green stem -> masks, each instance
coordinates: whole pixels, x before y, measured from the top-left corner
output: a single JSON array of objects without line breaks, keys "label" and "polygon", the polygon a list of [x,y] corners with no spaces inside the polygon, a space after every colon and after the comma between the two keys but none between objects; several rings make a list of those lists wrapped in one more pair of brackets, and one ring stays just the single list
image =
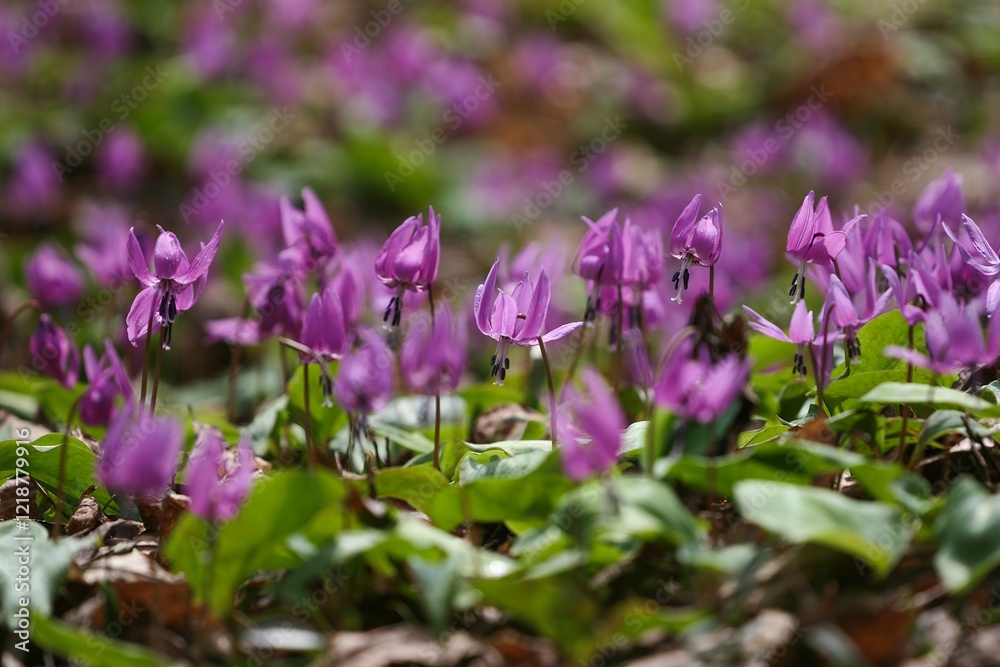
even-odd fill
[{"label": "green stem", "polygon": [[154,415],[157,401],[158,389],[160,381],[161,367],[164,348],[164,333],[161,329],[159,344],[157,349],[151,396],[150,405],[150,415]]},{"label": "green stem", "polygon": [[147,324],[146,335],[146,341],[144,349],[143,366],[143,371],[141,385],[140,407],[144,406],[147,394],[148,374],[149,359],[152,341],[152,328],[158,304],[158,293],[154,293],[150,306],[150,311]]},{"label": "green stem", "polygon": [[[907,442],[908,430],[908,422],[907,405],[900,404],[900,409],[902,414],[902,418],[899,449],[899,458],[905,457],[905,450]],[[914,326],[910,325],[908,329],[908,346],[910,350],[914,350]],[[912,383],[913,377],[913,365],[908,360],[907,365],[907,383]]]},{"label": "green stem", "polygon": [[312,427],[310,397],[309,368],[309,363],[303,364],[303,383],[305,420],[307,469],[312,471],[314,458],[313,449]]},{"label": "green stem", "polygon": [[538,342],[543,362],[545,369],[549,393],[552,445],[554,450],[557,442],[557,414],[558,410],[555,398],[555,394],[554,383],[548,356],[542,337],[538,337]]},{"label": "green stem", "polygon": [[[435,468],[440,469],[440,442],[441,418],[440,372],[435,387],[435,414],[434,437],[433,464]],[[433,294],[433,290],[430,286],[428,289],[428,298],[430,314],[430,323],[432,336],[435,325],[435,311]]]},{"label": "green stem", "polygon": [[60,453],[55,502],[55,521],[53,529],[53,540],[58,540],[62,530],[62,525],[64,516],[62,496],[65,479],[65,473],[69,434],[72,423],[78,411],[79,404],[83,396],[82,394],[74,402],[71,407],[65,428]]}]

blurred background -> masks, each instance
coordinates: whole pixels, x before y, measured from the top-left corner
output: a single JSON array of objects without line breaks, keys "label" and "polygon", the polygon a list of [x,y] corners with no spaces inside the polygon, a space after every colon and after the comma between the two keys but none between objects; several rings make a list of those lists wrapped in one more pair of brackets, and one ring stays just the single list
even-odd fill
[{"label": "blurred background", "polygon": [[[1000,231],[1000,202],[995,185],[1000,172],[1000,5],[988,0],[699,0],[611,2],[600,0],[464,0],[455,2],[278,0],[5,0],[0,7],[0,241],[3,314],[25,299],[23,262],[43,241],[64,249],[86,272],[88,284],[103,282],[97,271],[123,261],[100,242],[132,226],[151,240],[158,224],[179,234],[191,255],[225,218],[225,243],[197,318],[240,315],[241,272],[281,250],[278,199],[311,186],[323,201],[340,239],[356,245],[359,258],[405,218],[433,205],[443,216],[442,290],[464,295],[474,289],[504,242],[514,252],[535,240],[564,249],[564,268],[585,228],[578,216],[596,217],[615,205],[641,226],[668,229],[695,192],[723,205],[726,241],[716,293],[730,306],[788,276],[783,243],[790,218],[809,189],[830,196],[836,216],[885,207],[907,225],[914,201],[927,184],[951,167],[962,176],[969,209],[993,240]],[[564,284],[559,294],[566,317],[583,307],[582,285]],[[225,367],[224,355],[216,355],[174,377]],[[107,295],[123,313],[135,292],[130,284]],[[184,327],[188,350],[200,354],[200,328]],[[87,318],[70,307],[61,320]]]}]

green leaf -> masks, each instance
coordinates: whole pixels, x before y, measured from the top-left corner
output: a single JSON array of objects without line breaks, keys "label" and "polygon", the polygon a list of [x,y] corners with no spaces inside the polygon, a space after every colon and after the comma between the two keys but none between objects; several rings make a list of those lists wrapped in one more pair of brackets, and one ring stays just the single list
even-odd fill
[{"label": "green leaf", "polygon": [[943,406],[956,407],[971,411],[977,414],[995,416],[999,414],[997,406],[964,392],[948,388],[919,384],[914,384],[894,382],[887,382],[876,387],[860,398],[861,402],[867,403],[888,404],[898,403],[903,404],[926,404],[938,407]]},{"label": "green leaf", "polygon": [[[851,367],[851,376],[905,367],[905,363],[898,358],[888,357],[883,354],[885,347],[892,345],[909,347],[909,325],[898,310],[893,310],[875,318],[861,327],[856,335],[862,351],[860,361]],[[917,325],[914,330],[914,339],[916,351],[925,352],[926,348],[923,344],[923,325]],[[833,370],[832,377],[837,377],[846,372],[846,366],[842,364]]]},{"label": "green leaf", "polygon": [[857,557],[868,563],[880,577],[886,575],[898,561],[908,544],[913,528],[901,510],[883,503],[857,501],[830,490],[792,484],[751,480],[737,483],[734,488],[734,500],[745,519],[792,543],[812,543],[821,544]]},{"label": "green leaf", "polygon": [[[56,542],[51,541],[45,528],[36,521],[18,521],[0,522],[0,607],[3,611],[4,625],[8,625],[17,610],[21,609],[20,600],[27,597],[30,601],[29,613],[34,621],[38,615],[48,615],[52,613],[52,604],[75,554],[81,549],[93,543],[96,538],[84,539],[65,537]],[[21,567],[27,568],[29,575],[20,578],[18,573]]]},{"label": "green leaf", "polygon": [[[41,437],[26,446],[18,446],[18,440],[0,441],[0,479],[15,477],[19,459],[23,459],[28,465],[19,467],[54,496],[58,485],[60,453],[64,435],[53,433]],[[63,499],[74,507],[89,487],[97,485],[94,474],[97,457],[87,445],[78,439],[70,437],[67,442],[63,491]],[[102,506],[110,501],[110,495],[99,485],[92,495]],[[19,456],[26,451],[27,456]]]},{"label": "green leaf", "polygon": [[42,616],[34,616],[32,620],[32,640],[41,647],[63,657],[83,664],[100,665],[104,667],[135,667],[139,665],[151,667],[168,667],[185,664],[175,662],[146,648],[114,639],[106,635],[87,632],[56,619]]},{"label": "green leaf", "polygon": [[[315,534],[327,539],[343,528],[345,512],[343,506],[348,490],[343,480],[324,470],[316,473],[280,472],[258,482],[239,515],[215,531],[205,522],[191,515],[183,519],[171,535],[163,553],[176,569],[185,573],[198,598],[207,601],[214,612],[221,617],[228,616],[235,592],[242,583],[260,569],[276,569],[296,565],[302,560],[290,551],[286,543],[296,534]],[[211,578],[207,575],[214,540],[214,566]],[[205,590],[210,579],[212,590]]]},{"label": "green leaf", "polygon": [[953,592],[966,592],[1000,564],[1000,496],[992,495],[977,482],[968,477],[961,477],[948,493],[944,506],[933,528],[939,547],[934,560],[935,566],[944,584]]}]

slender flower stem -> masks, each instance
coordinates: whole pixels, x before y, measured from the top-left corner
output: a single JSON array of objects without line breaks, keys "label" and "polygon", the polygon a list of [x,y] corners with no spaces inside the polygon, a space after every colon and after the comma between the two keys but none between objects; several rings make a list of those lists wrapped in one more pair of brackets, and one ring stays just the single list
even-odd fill
[{"label": "slender flower stem", "polygon": [[714,296],[715,274],[715,269],[714,265],[709,267],[709,283],[708,292],[710,301],[714,304]]},{"label": "slender flower stem", "polygon": [[314,458],[313,449],[312,425],[310,399],[309,376],[309,363],[303,364],[303,381],[304,401],[305,421],[307,470],[312,470]]},{"label": "slender flower stem", "polygon": [[[908,429],[908,420],[907,407],[901,404],[900,408],[902,415],[902,419],[900,435],[900,441],[898,449],[898,455],[900,459],[905,456],[905,451],[907,443]],[[914,348],[914,327],[911,323],[908,328],[908,348],[912,351]],[[907,383],[912,383],[914,367],[912,363],[907,361]]]},{"label": "slender flower stem", "polygon": [[160,339],[156,354],[156,358],[150,404],[150,415],[154,415],[157,400],[158,390],[160,379],[162,360],[164,348],[164,333],[161,329]]},{"label": "slender flower stem", "polygon": [[42,306],[37,300],[32,299],[17,307],[8,317],[0,334],[0,356],[2,356],[3,348],[8,332],[14,320],[22,313],[28,310],[33,309],[42,313]]},{"label": "slender flower stem", "polygon": [[552,442],[553,450],[556,446],[557,440],[557,408],[553,378],[549,361],[545,345],[541,337],[539,337],[538,342],[543,362],[545,369],[549,393],[550,407],[551,429]]},{"label": "slender flower stem", "polygon": [[73,402],[67,420],[64,432],[60,453],[55,502],[55,521],[53,529],[53,540],[58,540],[60,536],[62,528],[64,514],[63,509],[62,496],[65,479],[65,471],[70,428],[77,414],[82,395]]},{"label": "slender flower stem", "polygon": [[[441,403],[440,380],[440,373],[435,388],[435,414],[434,437],[433,464],[435,468],[440,469],[440,442],[441,420]],[[435,324],[435,310],[432,286],[428,286],[428,298],[430,314],[431,330],[432,336]]]},{"label": "slender flower stem", "polygon": [[823,371],[817,359],[815,347],[811,342],[807,345],[813,368],[814,374],[816,377],[816,383],[817,395],[816,404],[818,409],[821,413],[825,412],[824,398],[823,394],[824,390],[822,379]]},{"label": "slender flower stem", "polygon": [[236,419],[235,390],[242,347],[238,344],[234,344],[231,354],[228,379],[227,396],[227,419],[231,422],[235,423]]},{"label": "slender flower stem", "polygon": [[619,281],[617,285],[617,315],[616,350],[616,373],[614,387],[615,394],[618,395],[620,389],[624,364],[623,351],[623,326],[624,314],[623,291],[622,285]]},{"label": "slender flower stem", "polygon": [[146,341],[144,349],[143,364],[143,371],[141,383],[141,392],[139,404],[141,408],[145,403],[147,391],[149,359],[152,341],[152,328],[158,304],[158,293],[154,294],[150,306],[150,310],[146,332]]}]

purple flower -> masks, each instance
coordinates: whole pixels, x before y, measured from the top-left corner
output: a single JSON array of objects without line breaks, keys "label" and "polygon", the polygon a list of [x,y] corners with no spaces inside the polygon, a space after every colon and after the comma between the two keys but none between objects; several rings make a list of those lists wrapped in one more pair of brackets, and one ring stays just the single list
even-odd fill
[{"label": "purple flower", "polygon": [[849,361],[859,360],[861,353],[861,347],[856,335],[859,327],[884,312],[893,293],[889,288],[880,294],[876,291],[875,280],[876,269],[874,260],[869,260],[870,269],[864,289],[850,293],[838,276],[833,275],[830,280],[823,312],[832,324],[834,329],[841,329],[845,337],[846,354]]},{"label": "purple flower", "polygon": [[618,209],[614,208],[602,215],[596,222],[585,216],[581,219],[589,226],[581,242],[573,262],[573,269],[576,274],[587,280],[591,280],[600,285],[617,285],[622,281],[624,258],[624,245],[620,227],[617,222]]},{"label": "purple flower", "polygon": [[129,264],[133,274],[145,287],[136,297],[126,318],[128,340],[135,346],[139,340],[152,333],[147,330],[151,311],[154,315],[153,324],[154,330],[164,327],[163,347],[169,349],[173,323],[177,314],[191,308],[200,294],[208,271],[217,251],[224,222],[220,223],[215,233],[190,264],[176,236],[159,227],[161,233],[155,244],[153,262],[153,274],[149,271],[146,259],[134,233],[134,228],[130,230],[127,245]]},{"label": "purple flower", "polygon": [[452,391],[457,387],[465,364],[467,348],[467,334],[464,320],[453,317],[448,304],[442,304],[437,310],[432,322],[430,317],[422,317],[413,322],[400,350],[400,365],[404,381],[414,391],[427,395]]},{"label": "purple flower", "polygon": [[243,280],[250,303],[258,314],[260,330],[267,336],[278,335],[297,337],[301,330],[304,308],[300,285],[301,279],[294,253],[287,250],[280,252],[276,262],[263,262],[254,267],[254,271],[243,275]]},{"label": "purple flower", "polygon": [[742,391],[748,379],[750,367],[749,362],[734,355],[728,355],[714,362],[705,355],[698,355],[690,336],[681,342],[667,360],[655,393],[655,401],[659,405],[686,419],[691,419],[700,423],[708,423],[718,418]]},{"label": "purple flower", "polygon": [[303,363],[328,361],[341,358],[346,351],[347,337],[343,312],[340,300],[337,294],[330,286],[326,289],[313,295],[304,318],[299,342],[310,349],[314,355],[312,359],[303,358]]},{"label": "purple flower", "polygon": [[32,358],[33,367],[55,379],[67,389],[74,386],[78,378],[80,360],[78,349],[65,330],[55,324],[49,315],[43,314],[40,319],[39,326],[29,340],[29,348]]},{"label": "purple flower", "polygon": [[834,231],[826,196],[822,197],[814,209],[814,192],[810,191],[793,219],[788,234],[786,248],[788,254],[799,261],[799,266],[788,295],[793,297],[793,303],[805,297],[805,269],[807,263],[825,266],[832,263],[845,247],[847,240],[847,233],[862,216],[856,217],[847,223],[843,231]]},{"label": "purple flower", "polygon": [[912,243],[909,235],[901,223],[890,216],[886,209],[882,208],[877,211],[872,218],[872,222],[862,233],[862,252],[864,257],[874,258],[878,263],[894,267],[903,259],[908,256],[912,248]]},{"label": "purple flower", "polygon": [[573,386],[567,387],[565,408],[568,413],[568,437],[562,437],[561,457],[563,470],[572,479],[581,480],[591,475],[603,473],[615,463],[619,452],[622,432],[626,426],[625,416],[616,397],[596,371],[589,368],[583,371],[583,382],[586,392],[581,392]]},{"label": "purple flower", "polygon": [[54,171],[51,165],[58,162],[48,149],[40,142],[32,141],[23,145],[17,154],[14,171],[9,181],[8,192],[9,210],[17,215],[29,215],[42,212],[50,211],[58,201],[63,177],[61,172]]},{"label": "purple flower", "polygon": [[97,476],[103,485],[114,492],[139,497],[162,495],[170,484],[174,474],[183,439],[183,425],[173,418],[154,418],[146,414],[131,401],[127,401],[125,405],[111,420],[103,442],[96,470]]},{"label": "purple flower", "polygon": [[978,225],[966,215],[961,215],[963,227],[971,243],[979,258],[973,257],[967,248],[957,238],[947,224],[941,226],[952,240],[967,264],[984,275],[989,276],[994,276],[1000,273],[1000,257],[987,240]]},{"label": "purple flower", "polygon": [[305,210],[295,209],[286,197],[280,198],[281,225],[286,246],[297,251],[303,269],[310,270],[333,257],[338,249],[337,239],[332,225],[321,202],[311,189],[306,188],[301,191]]},{"label": "purple flower", "polygon": [[644,290],[660,281],[663,270],[663,243],[661,235],[658,230],[644,230],[633,224],[627,215],[622,229],[623,245],[623,262],[622,283]]},{"label": "purple flower", "polygon": [[245,437],[237,444],[236,461],[228,454],[221,433],[215,427],[206,427],[199,433],[187,465],[184,480],[187,492],[191,499],[190,512],[208,521],[227,520],[236,515],[249,493],[255,467],[253,451]]},{"label": "purple flower", "polygon": [[[896,269],[884,264],[881,268],[884,277],[891,289],[900,312],[906,322],[912,326],[925,321],[927,317],[927,313],[924,307],[932,307],[941,302],[942,288],[922,257],[911,251],[907,264],[909,268],[907,272],[905,284],[901,281]],[[924,308],[912,303],[919,297],[922,301]]]},{"label": "purple flower", "polygon": [[374,330],[366,329],[359,334],[363,343],[360,348],[344,357],[340,364],[333,389],[338,402],[350,412],[365,415],[376,411],[385,406],[392,397],[393,389],[393,360],[392,353],[383,339]]},{"label": "purple flower", "polygon": [[45,308],[57,308],[78,303],[84,291],[84,276],[78,267],[73,263],[63,248],[56,244],[47,242],[40,245],[37,251],[25,263],[25,280],[29,291]]},{"label": "purple flower", "polygon": [[145,174],[145,159],[141,139],[135,131],[127,127],[121,127],[115,129],[98,149],[95,155],[95,164],[101,179],[113,188],[122,191],[130,189],[142,181]]},{"label": "purple flower", "polygon": [[408,218],[392,233],[376,255],[374,265],[376,276],[388,288],[396,290],[396,295],[390,302],[382,320],[386,322],[392,312],[392,326],[399,326],[401,315],[403,290],[422,292],[430,288],[437,277],[440,251],[440,218],[430,206],[426,226],[422,214]]},{"label": "purple flower", "polygon": [[362,315],[364,303],[365,280],[362,274],[362,262],[357,261],[356,252],[352,252],[347,256],[343,258],[337,271],[329,281],[329,285],[339,296],[343,310],[345,322],[348,329],[352,329],[356,326]]},{"label": "purple flower", "polygon": [[[82,241],[73,248],[76,256],[90,272],[96,282],[103,287],[116,287],[132,278],[132,273],[129,266],[126,250],[129,227],[129,217],[122,208],[112,205],[84,204],[81,215],[80,234]],[[151,240],[144,235],[138,240],[144,252],[153,250]]]},{"label": "purple flower", "polygon": [[930,230],[938,221],[955,224],[964,217],[965,204],[962,185],[962,177],[949,168],[939,178],[928,185],[917,199],[913,212],[914,220],[920,230],[926,232]]},{"label": "purple flower", "polygon": [[538,344],[539,339],[546,343],[561,339],[583,326],[582,322],[569,323],[542,335],[551,294],[548,274],[545,268],[541,270],[537,286],[533,285],[529,273],[525,275],[509,295],[496,286],[499,267],[499,257],[491,269],[484,283],[477,288],[474,304],[475,322],[482,333],[498,341],[497,351],[492,360],[492,376],[498,376],[498,384],[502,385],[509,367],[508,349],[511,344],[519,346],[533,346]]},{"label": "purple flower", "polygon": [[89,345],[84,348],[83,359],[89,385],[80,400],[79,409],[80,416],[84,423],[94,426],[108,424],[115,411],[115,399],[121,395],[127,403],[132,400],[133,392],[127,373],[110,339],[105,339],[105,354],[98,360],[93,350]]},{"label": "purple flower", "polygon": [[914,350],[897,346],[886,346],[884,355],[902,359],[916,366],[927,368],[939,373],[949,373],[960,369],[975,368],[994,362],[1000,354],[1000,318],[991,318],[985,339],[977,306],[973,304],[960,304],[950,295],[944,294],[937,308],[928,314],[925,324],[925,340],[928,354],[924,355]]},{"label": "purple flower", "polygon": [[813,311],[807,311],[805,301],[799,301],[793,313],[789,328],[789,333],[785,334],[779,327],[745,305],[745,310],[751,318],[749,326],[764,335],[777,340],[797,345],[797,351],[794,358],[793,371],[805,376],[807,369],[805,363],[805,346],[811,346],[816,342],[828,344],[840,338],[842,334],[839,330],[828,331],[822,336],[817,336],[815,329]]},{"label": "purple flower", "polygon": [[672,300],[681,304],[683,290],[688,288],[690,277],[689,267],[693,264],[709,267],[714,266],[720,257],[723,235],[721,220],[722,208],[721,203],[699,219],[698,215],[702,198],[698,193],[682,212],[676,221],[671,233],[670,244],[670,252],[676,258],[682,260],[681,268],[674,274],[672,280],[677,293]]}]

